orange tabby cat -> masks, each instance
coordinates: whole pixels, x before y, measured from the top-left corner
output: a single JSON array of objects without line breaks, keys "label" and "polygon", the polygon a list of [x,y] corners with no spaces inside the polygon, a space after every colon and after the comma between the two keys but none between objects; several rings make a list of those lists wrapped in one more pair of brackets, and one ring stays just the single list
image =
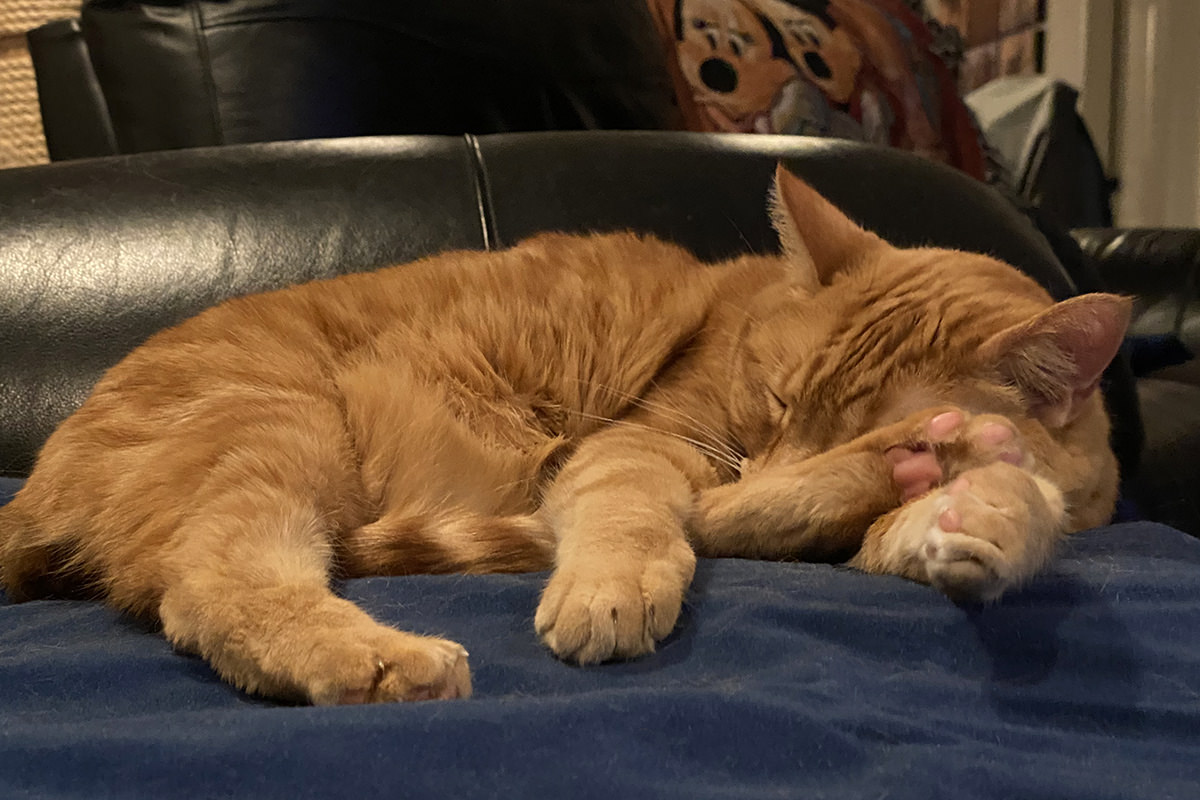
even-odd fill
[{"label": "orange tabby cat", "polygon": [[452,253],[397,267],[231,300],[149,340],[106,374],[84,405],[50,437],[24,490],[0,514],[0,577],[13,600],[66,591],[90,591],[131,613],[157,618],[174,646],[203,655],[224,678],[250,692],[323,704],[461,697],[471,693],[466,651],[456,643],[389,629],[329,590],[330,576],[554,569],[536,612],[535,629],[556,655],[582,664],[645,654],[674,627],[698,555],[833,560],[930,583],[957,598],[989,600],[1038,571],[1063,532],[1104,523],[1114,504],[1117,476],[1097,381],[1121,341],[1129,310],[1125,299],[1094,293],[1055,304],[1033,280],[989,257],[937,249],[898,250],[858,227],[801,181],[780,169],[774,207],[785,254],[705,266],[679,247],[631,234],[580,237],[546,234],[499,253]]}]

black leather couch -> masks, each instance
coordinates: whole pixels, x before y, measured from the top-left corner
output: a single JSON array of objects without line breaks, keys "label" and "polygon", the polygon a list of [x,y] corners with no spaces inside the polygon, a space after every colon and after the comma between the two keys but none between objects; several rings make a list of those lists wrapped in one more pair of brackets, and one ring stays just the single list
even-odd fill
[{"label": "black leather couch", "polygon": [[[0,466],[10,478],[27,474],[39,446],[56,424],[78,406],[100,374],[149,334],[230,296],[402,261],[450,248],[498,248],[541,230],[643,230],[683,243],[707,259],[777,247],[762,206],[770,171],[779,158],[868,226],[900,244],[930,243],[991,252],[1030,272],[1060,298],[1099,283],[1088,261],[1065,270],[1044,237],[997,193],[952,170],[901,153],[826,140],[649,132],[578,132],[454,137],[388,137],[248,145],[118,156],[0,172]],[[1123,363],[1110,371],[1108,393],[1131,500],[1142,515],[1200,533],[1191,486],[1199,468],[1195,438],[1200,427],[1200,389],[1188,375],[1143,379],[1139,388],[1149,446],[1144,448],[1132,379]],[[1117,260],[1126,248],[1095,245],[1094,252]]]},{"label": "black leather couch", "polygon": [[1135,311],[1130,330],[1131,342],[1149,350],[1143,358],[1133,358],[1145,438],[1138,468],[1130,470],[1126,481],[1127,495],[1136,499],[1145,515],[1200,536],[1200,373],[1200,363],[1192,357],[1200,352],[1200,231],[1193,229],[1084,229],[1071,232],[1109,290],[1135,297]]},{"label": "black leather couch", "polygon": [[448,134],[577,129],[667,129],[676,127],[677,109],[662,50],[645,1],[563,2],[552,0],[406,0],[398,3],[370,0],[86,0],[77,19],[54,21],[29,34],[49,152],[53,160],[186,147],[297,139],[392,134]]}]

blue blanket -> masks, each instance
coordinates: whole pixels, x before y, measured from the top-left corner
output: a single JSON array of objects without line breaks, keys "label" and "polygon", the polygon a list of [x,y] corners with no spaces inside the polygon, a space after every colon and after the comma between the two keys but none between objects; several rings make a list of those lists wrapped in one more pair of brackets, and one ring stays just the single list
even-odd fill
[{"label": "blue blanket", "polygon": [[201,660],[173,653],[161,636],[91,602],[40,601],[17,605],[0,600],[0,797],[128,797],[679,798],[1040,798],[1194,800],[1200,791],[1200,542],[1170,528],[1134,522],[1076,535],[1048,574],[992,608],[959,608],[925,586],[822,565],[702,560],[679,628],[651,658],[581,669],[555,662],[532,633],[532,614],[544,575],[381,578],[350,581],[341,591],[380,619],[409,629],[452,636],[472,653],[476,697],[458,702],[335,708],[288,707],[248,697],[221,683]]}]

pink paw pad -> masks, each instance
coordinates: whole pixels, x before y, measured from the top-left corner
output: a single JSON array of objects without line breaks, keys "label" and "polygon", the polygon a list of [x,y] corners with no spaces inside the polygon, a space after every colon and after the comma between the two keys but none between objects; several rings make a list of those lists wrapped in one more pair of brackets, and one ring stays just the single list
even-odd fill
[{"label": "pink paw pad", "polygon": [[892,447],[885,454],[892,465],[893,480],[901,490],[901,497],[905,502],[928,492],[943,480],[943,471],[935,455],[928,450],[903,447]]},{"label": "pink paw pad", "polygon": [[963,522],[961,514],[956,510],[952,508],[947,508],[941,512],[938,518],[938,525],[942,531],[949,533],[959,532],[962,530]]},{"label": "pink paw pad", "polygon": [[1007,425],[993,422],[987,422],[980,428],[977,435],[980,443],[991,448],[995,448],[999,450],[995,455],[996,460],[1015,465],[1019,465],[1024,459],[1024,454],[1017,439],[1015,430]]},{"label": "pink paw pad", "polygon": [[964,415],[957,411],[949,411],[936,416],[928,423],[927,432],[932,440],[937,441],[944,439],[959,428],[965,421]]},{"label": "pink paw pad", "polygon": [[980,437],[985,443],[997,446],[1011,441],[1015,435],[1012,429],[1004,425],[997,423],[987,423],[980,429]]},{"label": "pink paw pad", "polygon": [[[941,530],[948,533],[954,533],[963,531],[963,521],[961,513],[952,506],[943,509],[938,516],[938,525]],[[960,477],[948,485],[945,489],[946,496],[953,497],[963,493],[971,486],[967,478]]]}]

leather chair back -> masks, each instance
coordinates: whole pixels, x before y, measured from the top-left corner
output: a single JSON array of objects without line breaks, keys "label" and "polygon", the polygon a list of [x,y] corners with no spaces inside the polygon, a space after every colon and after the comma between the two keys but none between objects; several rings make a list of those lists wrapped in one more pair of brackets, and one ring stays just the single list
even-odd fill
[{"label": "leather chair back", "polygon": [[207,0],[87,0],[78,21],[55,23],[30,35],[52,159],[226,144],[392,134],[444,134],[590,129],[669,129],[679,127],[673,89],[646,1],[564,2],[557,0]]}]

